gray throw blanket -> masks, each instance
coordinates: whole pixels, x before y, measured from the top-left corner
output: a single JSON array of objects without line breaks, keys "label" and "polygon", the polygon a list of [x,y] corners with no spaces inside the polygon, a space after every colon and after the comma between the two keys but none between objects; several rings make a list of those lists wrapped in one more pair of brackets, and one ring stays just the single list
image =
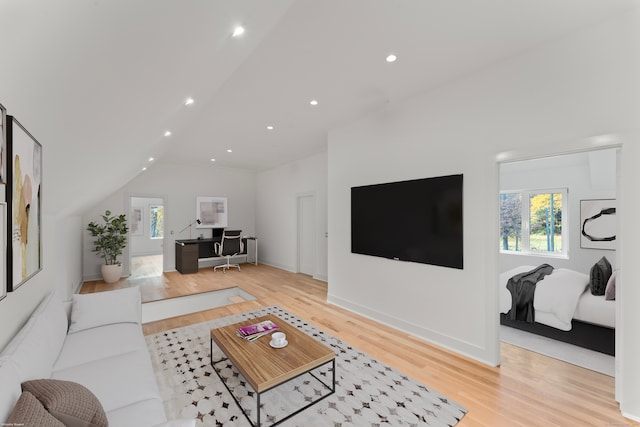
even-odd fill
[{"label": "gray throw blanket", "polygon": [[512,297],[512,307],[507,315],[510,320],[519,320],[534,324],[535,320],[534,305],[533,307],[535,289],[537,282],[543,279],[546,275],[551,274],[554,268],[551,265],[543,264],[529,271],[518,274],[510,278],[506,286],[511,293]]}]

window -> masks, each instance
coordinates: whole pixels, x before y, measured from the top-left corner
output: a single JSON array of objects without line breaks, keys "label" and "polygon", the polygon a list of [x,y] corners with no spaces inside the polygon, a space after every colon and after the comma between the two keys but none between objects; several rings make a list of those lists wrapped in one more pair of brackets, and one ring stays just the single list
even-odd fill
[{"label": "window", "polygon": [[164,222],[163,205],[150,205],[149,209],[150,213],[150,222],[149,220],[150,228],[150,239],[162,239],[164,231]]},{"label": "window", "polygon": [[514,192],[501,192],[500,197],[500,250],[504,252],[514,252],[541,255],[567,255],[567,240],[565,236],[567,211],[567,188],[557,190],[533,190]]}]

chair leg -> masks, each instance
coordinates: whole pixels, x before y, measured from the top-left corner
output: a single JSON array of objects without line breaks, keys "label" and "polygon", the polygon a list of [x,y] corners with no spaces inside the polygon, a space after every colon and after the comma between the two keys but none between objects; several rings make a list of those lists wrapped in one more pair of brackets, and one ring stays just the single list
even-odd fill
[{"label": "chair leg", "polygon": [[230,264],[230,256],[228,256],[226,257],[227,261],[225,264],[214,266],[214,271],[218,270],[216,269],[218,268],[222,268],[224,273],[231,267],[239,268],[238,269],[240,272],[241,270],[240,265],[238,264]]}]

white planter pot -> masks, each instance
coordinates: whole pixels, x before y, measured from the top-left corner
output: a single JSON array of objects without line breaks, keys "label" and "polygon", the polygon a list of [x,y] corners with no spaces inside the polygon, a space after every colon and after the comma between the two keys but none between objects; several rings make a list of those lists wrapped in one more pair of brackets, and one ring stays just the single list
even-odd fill
[{"label": "white planter pot", "polygon": [[122,264],[115,264],[109,265],[103,264],[101,267],[101,271],[103,279],[106,283],[113,283],[118,281],[121,277],[123,268]]}]

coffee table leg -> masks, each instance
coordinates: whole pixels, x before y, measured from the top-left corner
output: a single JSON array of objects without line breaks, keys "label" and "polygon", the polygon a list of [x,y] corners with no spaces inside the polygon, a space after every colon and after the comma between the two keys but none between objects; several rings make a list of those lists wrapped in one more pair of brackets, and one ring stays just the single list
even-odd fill
[{"label": "coffee table leg", "polygon": [[260,427],[261,423],[260,422],[260,397],[261,393],[257,393],[257,413],[256,411],[257,416],[256,427]]},{"label": "coffee table leg", "polygon": [[[331,360],[332,372],[332,383],[331,387],[327,385],[309,370],[300,374],[295,377],[288,380],[288,382],[304,374],[309,374],[317,380],[331,392],[299,409],[276,422],[271,426],[275,426],[285,421],[331,395],[335,393],[336,385],[336,365],[335,358]],[[210,354],[211,366],[241,411],[252,426],[257,427],[261,427],[260,413],[261,393],[256,391],[257,400],[256,409],[256,423],[254,424],[247,413],[242,407],[239,400],[235,396],[232,391],[226,383],[220,372],[216,368],[213,362],[213,339],[211,339],[211,349]],[[264,390],[264,392],[283,384],[282,383],[267,390]]]}]

